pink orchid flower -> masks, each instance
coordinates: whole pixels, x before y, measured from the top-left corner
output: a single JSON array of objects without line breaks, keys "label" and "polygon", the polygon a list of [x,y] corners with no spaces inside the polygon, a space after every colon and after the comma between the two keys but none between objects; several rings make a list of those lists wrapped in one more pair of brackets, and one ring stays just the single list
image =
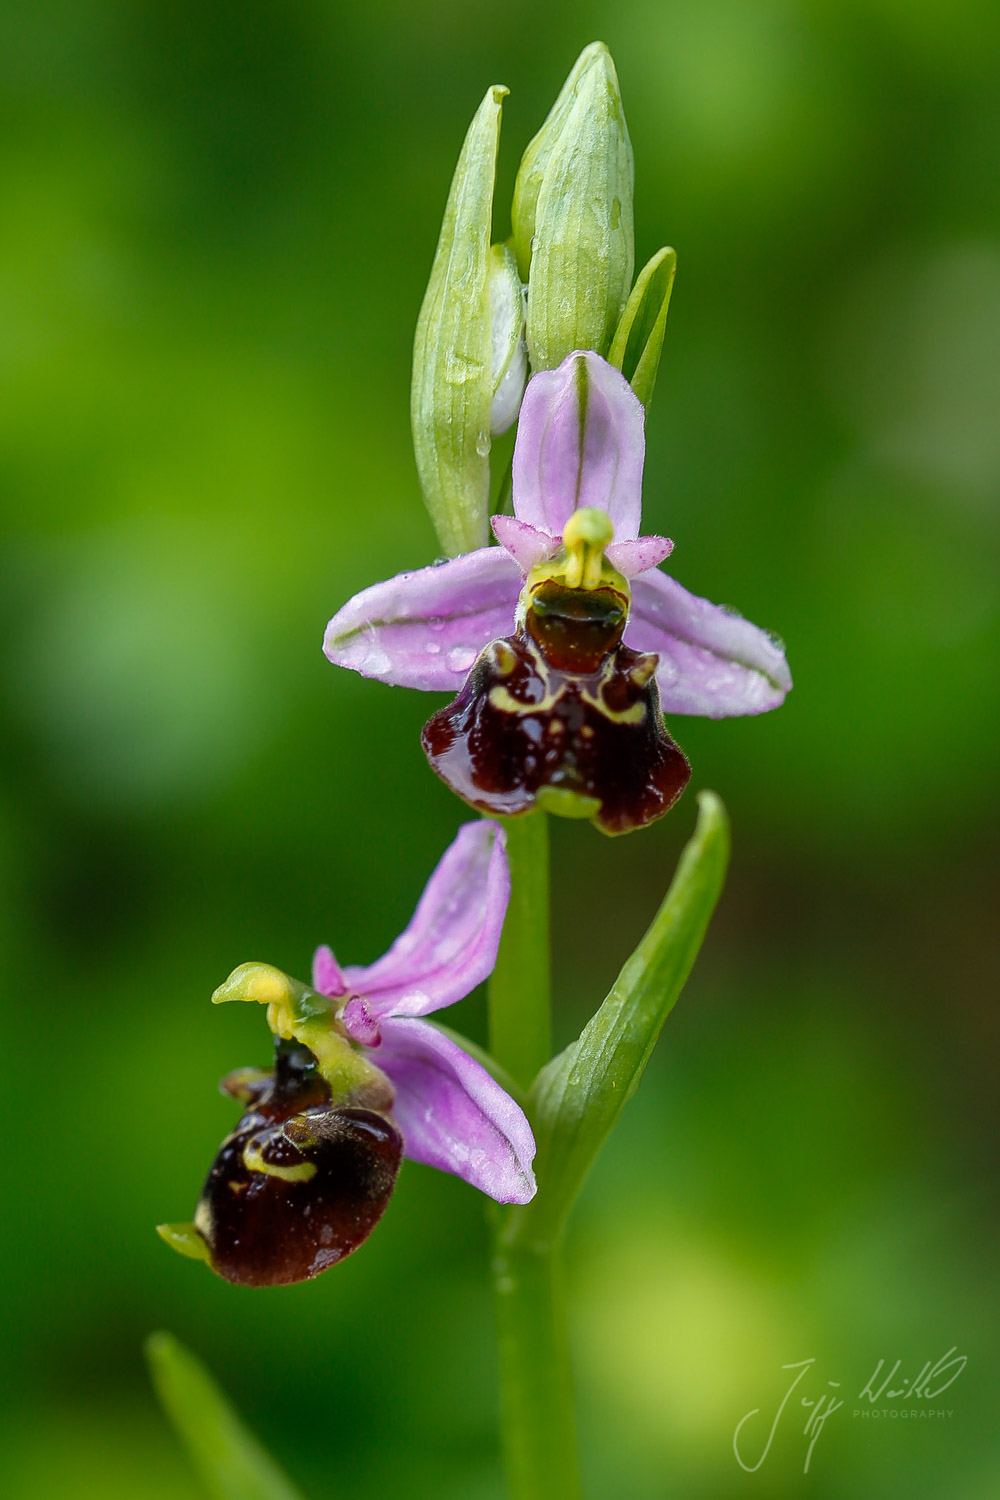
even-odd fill
[{"label": "pink orchid flower", "polygon": [[521,410],[513,461],[513,516],[495,516],[492,526],[500,546],[482,548],[437,565],[399,575],[356,594],[329,622],[323,648],[330,661],[386,683],[428,690],[457,692],[482,649],[493,640],[510,636],[526,574],[558,552],[567,522],[577,510],[592,508],[607,512],[615,534],[604,555],[630,583],[631,601],[623,643],[633,651],[658,655],[656,678],[663,713],[721,717],[761,713],[781,705],[792,684],[783,649],[770,635],[735,613],[692,594],[658,568],[674,545],[667,538],[639,535],[644,454],[644,410],[623,376],[595,353],[577,351],[554,370],[538,373],[529,382]]}]

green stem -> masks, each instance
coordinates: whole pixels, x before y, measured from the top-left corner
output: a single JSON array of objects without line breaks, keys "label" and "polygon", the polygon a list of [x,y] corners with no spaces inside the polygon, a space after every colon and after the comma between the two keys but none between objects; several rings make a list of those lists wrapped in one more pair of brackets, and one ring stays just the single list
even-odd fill
[{"label": "green stem", "polygon": [[549,864],[547,815],[539,810],[515,818],[503,819],[511,878],[511,897],[496,965],[489,986],[490,1053],[526,1092],[551,1055],[548,868]]},{"label": "green stem", "polygon": [[[578,1500],[580,1489],[560,1246],[549,1239],[543,1244],[522,1235],[514,1245],[509,1234],[515,1222],[509,1209],[501,1209],[494,1218],[493,1271],[498,1338],[504,1446],[511,1500]],[[498,1063],[526,1090],[551,1055],[547,814],[539,811],[504,822],[512,885],[511,898],[496,967],[490,983],[490,1051]]]},{"label": "green stem", "polygon": [[501,1229],[495,1238],[493,1268],[501,1385],[503,1431],[508,1480],[512,1500],[579,1500],[580,1487],[561,1255],[558,1246],[506,1248]]}]

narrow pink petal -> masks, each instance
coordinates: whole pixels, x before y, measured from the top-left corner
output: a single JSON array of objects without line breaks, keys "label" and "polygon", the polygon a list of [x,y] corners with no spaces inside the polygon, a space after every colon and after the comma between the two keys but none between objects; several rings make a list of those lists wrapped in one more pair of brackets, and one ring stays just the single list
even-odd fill
[{"label": "narrow pink petal", "polygon": [[644,536],[636,539],[614,542],[605,550],[610,564],[627,578],[632,578],[660,564],[672,552],[674,544],[670,539],[657,536]]},{"label": "narrow pink petal", "polygon": [[356,594],[331,620],[324,639],[324,652],[331,661],[390,684],[438,691],[457,691],[482,647],[491,640],[510,633],[523,576],[516,562],[502,547],[488,547],[415,572],[403,573]]},{"label": "narrow pink petal", "polygon": [[498,515],[492,518],[492,528],[499,543],[512,555],[525,575],[538,563],[550,557],[557,549],[560,540],[508,515]]},{"label": "narrow pink petal", "polygon": [[416,1019],[391,1019],[382,1022],[383,1040],[377,1064],[388,1075],[397,1092],[393,1112],[404,1137],[404,1153],[409,1159],[454,1173],[501,1203],[526,1203],[537,1191],[532,1166],[536,1148],[531,1128],[522,1110],[480,1064],[430,1024]]},{"label": "narrow pink petal", "polygon": [[538,373],[529,382],[522,405],[513,460],[514,515],[520,520],[553,536],[561,536],[568,518],[579,507],[595,507],[609,512],[618,539],[631,540],[638,536],[641,511],[641,490],[644,455],[644,409],[622,374],[592,352],[577,352],[567,357],[557,369]]},{"label": "narrow pink petal", "polygon": [[386,1015],[421,1016],[451,1004],[466,995],[492,972],[509,897],[510,885],[503,832],[497,823],[479,820],[464,825],[432,874],[408,927],[384,956],[366,968],[348,968],[344,977],[351,991],[365,996],[371,1017],[380,1022]]},{"label": "narrow pink petal", "polygon": [[336,997],[347,993],[348,986],[343,973],[331,949],[326,944],[315,949],[312,978],[313,987],[319,994]]},{"label": "narrow pink petal", "polygon": [[779,706],[793,685],[782,646],[766,633],[737,614],[691,594],[669,576],[654,570],[632,580],[632,609],[624,640],[633,649],[660,655],[657,677],[664,712],[717,718],[760,713]]}]

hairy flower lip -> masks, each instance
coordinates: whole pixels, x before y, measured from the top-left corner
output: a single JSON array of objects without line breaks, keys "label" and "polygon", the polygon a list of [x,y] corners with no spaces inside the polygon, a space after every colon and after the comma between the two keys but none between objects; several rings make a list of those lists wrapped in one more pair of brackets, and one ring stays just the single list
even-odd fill
[{"label": "hairy flower lip", "polygon": [[783,651],[768,634],[743,618],[690,593],[658,568],[673,548],[668,538],[639,536],[645,412],[622,374],[595,354],[577,350],[556,369],[534,375],[524,396],[515,446],[513,473],[514,516],[494,516],[492,525],[500,546],[480,548],[439,565],[399,575],[356,594],[330,621],[323,645],[330,661],[389,684],[455,694],[481,651],[491,641],[511,634],[525,574],[557,553],[569,515],[584,507],[607,510],[616,536],[605,551],[609,563],[629,580],[633,599],[623,641],[630,649],[659,656],[657,680],[663,712],[719,718],[765,712],[780,705],[793,684]]}]

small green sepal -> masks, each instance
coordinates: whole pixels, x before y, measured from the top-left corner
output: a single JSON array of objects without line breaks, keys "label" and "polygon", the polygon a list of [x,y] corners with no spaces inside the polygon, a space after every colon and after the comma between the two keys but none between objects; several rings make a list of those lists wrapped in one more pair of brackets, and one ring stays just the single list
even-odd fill
[{"label": "small green sepal", "polygon": [[676,272],[676,254],[672,248],[664,247],[654,255],[639,274],[617,328],[608,357],[609,362],[623,373],[647,411],[651,402],[664,340],[667,316]]},{"label": "small green sepal", "polygon": [[451,557],[480,547],[487,543],[490,502],[489,461],[492,407],[494,394],[490,286],[492,208],[504,86],[491,86],[468,129],[451,186],[430,277],[416,327],[411,390],[411,419],[416,463],[424,499],[444,551]]}]

